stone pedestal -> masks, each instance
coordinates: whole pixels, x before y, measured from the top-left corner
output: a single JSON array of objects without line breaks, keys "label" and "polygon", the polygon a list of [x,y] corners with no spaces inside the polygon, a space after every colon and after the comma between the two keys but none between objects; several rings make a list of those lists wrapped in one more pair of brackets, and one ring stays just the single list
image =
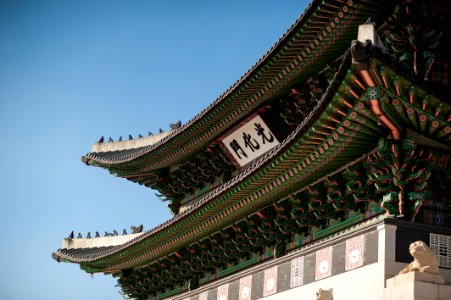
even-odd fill
[{"label": "stone pedestal", "polygon": [[384,300],[451,300],[451,285],[446,285],[443,276],[420,272],[409,272],[409,273],[398,275],[390,279],[386,280],[386,287],[383,292]]}]

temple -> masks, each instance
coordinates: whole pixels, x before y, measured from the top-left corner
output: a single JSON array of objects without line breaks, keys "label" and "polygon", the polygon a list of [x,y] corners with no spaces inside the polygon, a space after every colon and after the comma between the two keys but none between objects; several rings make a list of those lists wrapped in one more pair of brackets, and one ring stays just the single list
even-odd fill
[{"label": "temple", "polygon": [[[450,53],[449,49],[451,13],[446,1],[394,0],[313,0],[292,26],[260,60],[232,86],[186,124],[173,124],[169,131],[125,141],[99,141],[81,160],[88,165],[103,168],[115,175],[156,190],[174,215],[171,219],[147,232],[136,228],[132,234],[85,238],[68,237],[52,255],[56,261],[79,264],[85,272],[109,274],[116,278],[125,299],[241,299],[398,299],[450,299],[451,291],[451,118]],[[439,274],[426,268],[412,268],[412,273],[393,278],[410,262],[409,244],[422,240],[437,257]]]}]

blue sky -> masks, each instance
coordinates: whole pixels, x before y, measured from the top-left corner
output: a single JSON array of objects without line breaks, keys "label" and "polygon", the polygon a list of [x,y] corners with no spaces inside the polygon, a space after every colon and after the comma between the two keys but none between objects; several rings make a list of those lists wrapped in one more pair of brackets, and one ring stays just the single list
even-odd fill
[{"label": "blue sky", "polygon": [[155,197],[155,191],[113,176],[104,170],[84,165],[80,159],[101,136],[117,138],[161,129],[168,130],[168,124],[180,120],[185,123],[213,101],[253,65],[278,39],[305,9],[307,1],[116,1],[42,1],[0,0],[0,199],[1,203],[0,234],[0,256],[2,269],[0,281],[0,299],[121,299],[113,277],[97,274],[92,278],[75,264],[56,263],[51,256],[71,230],[83,233],[128,228],[142,223],[147,230],[170,218],[167,206]]}]

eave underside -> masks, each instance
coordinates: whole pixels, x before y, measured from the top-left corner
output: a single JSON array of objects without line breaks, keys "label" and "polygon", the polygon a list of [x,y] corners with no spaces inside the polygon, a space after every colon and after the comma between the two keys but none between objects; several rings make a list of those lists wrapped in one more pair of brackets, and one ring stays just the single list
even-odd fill
[{"label": "eave underside", "polygon": [[[301,126],[274,151],[254,163],[254,167],[249,168],[227,183],[206,195],[204,199],[184,213],[148,232],[127,244],[106,249],[95,254],[86,255],[60,252],[60,259],[82,264],[87,269],[99,271],[112,271],[149,263],[219,230],[266,206],[274,201],[298,190],[327,175],[375,148],[380,137],[387,137],[389,132],[386,127],[380,125],[377,116],[372,113],[369,101],[365,96],[365,90],[358,73],[350,67],[350,59],[348,55],[330,87],[318,105]],[[383,61],[373,60],[372,71],[375,77],[385,78],[387,84],[384,88],[386,92],[384,101],[390,118],[422,135],[432,139],[447,147],[451,146],[450,126],[449,122],[450,106],[444,101],[440,101],[427,91],[417,86],[414,101],[410,102],[411,96],[408,92],[413,81],[403,77]],[[331,129],[330,120],[337,120],[335,126]],[[403,89],[395,88],[401,84]],[[436,114],[438,105],[441,110]]]},{"label": "eave underside", "polygon": [[[451,110],[448,86],[425,81],[416,70],[429,70],[408,59],[395,62],[392,56],[382,54],[371,47],[366,47],[366,61],[354,60],[352,66],[349,53],[345,55],[341,66],[319,102],[310,113],[281,144],[240,172],[229,181],[213,189],[181,214],[134,239],[121,245],[98,248],[60,249],[53,255],[56,260],[77,263],[87,272],[117,273],[123,291],[131,297],[143,299],[151,295],[166,295],[179,292],[182,285],[192,288],[236,270],[285,253],[343,228],[374,217],[384,211],[388,214],[413,221],[426,222],[433,219],[433,225],[451,227],[451,197],[447,187],[451,182]],[[298,49],[285,74],[271,64],[287,56],[282,53],[301,27],[305,29],[309,23],[301,17],[293,27],[260,62],[233,87],[197,117],[158,145],[128,153],[126,158],[121,154],[112,161],[88,161],[120,175],[136,175],[178,162],[203,150],[223,132],[221,128],[228,128],[295,82],[303,81],[315,70],[320,70],[331,57],[333,52],[349,46],[344,44],[348,37],[337,29],[340,40],[327,45],[314,43],[310,50]],[[277,72],[256,87],[259,92],[239,98],[253,83],[247,84],[266,65]],[[166,157],[164,151],[170,152],[190,138],[194,140],[192,146]],[[308,19],[321,9],[315,0],[303,16]],[[356,10],[361,9],[364,1],[347,1],[346,6]],[[334,9],[345,13],[342,1],[325,1],[320,4],[342,3]],[[350,23],[336,22],[348,25],[364,17],[353,12]],[[387,26],[395,28],[399,19],[392,18]],[[383,9],[367,5],[364,10],[373,12]],[[232,107],[227,118],[222,115],[228,105]],[[391,36],[389,31],[388,43],[396,41],[396,35]],[[195,128],[201,131],[198,136],[192,133]],[[437,56],[446,63],[450,59]],[[297,60],[296,55],[305,59]]]}]

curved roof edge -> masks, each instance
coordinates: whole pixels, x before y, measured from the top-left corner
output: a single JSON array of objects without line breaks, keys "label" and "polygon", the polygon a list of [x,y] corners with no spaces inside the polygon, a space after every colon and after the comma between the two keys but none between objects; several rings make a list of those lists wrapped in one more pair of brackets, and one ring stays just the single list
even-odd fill
[{"label": "curved roof edge", "polygon": [[[154,144],[132,150],[118,152],[113,154],[91,153],[86,154],[82,159],[86,164],[113,168],[122,164],[126,164],[145,155],[158,150],[172,142],[178,137],[185,135],[190,139],[188,131],[193,128],[203,119],[213,115],[221,104],[235,93],[240,95],[251,90],[262,90],[262,94],[258,92],[248,93],[255,95],[246,97],[253,105],[260,104],[254,98],[258,99],[268,97],[263,90],[269,86],[273,87],[279,84],[279,91],[284,83],[286,88],[287,81],[293,80],[294,69],[297,75],[309,66],[318,64],[318,57],[328,51],[338,39],[324,35],[330,33],[330,24],[324,24],[324,19],[317,24],[312,21],[314,15],[321,14],[324,10],[318,9],[323,6],[327,7],[330,3],[326,1],[313,0],[295,22],[271,48],[238,80],[212,103],[195,117]],[[359,1],[344,1],[343,7],[331,6],[336,17],[330,19],[335,21],[337,25],[333,22],[337,32],[347,32],[339,22],[354,22],[357,15],[365,19],[369,13]],[[239,116],[234,115],[230,120],[213,131],[205,132],[204,136],[208,136],[212,139],[231,126]],[[284,62],[284,66],[274,74],[265,74],[270,68],[265,69],[265,65],[270,65],[274,58],[274,64]],[[301,46],[297,45],[293,49],[285,47],[291,47],[295,38],[301,38],[304,34],[307,38],[307,32],[310,40]],[[168,159],[164,160],[148,167],[152,169],[169,165]],[[172,160],[177,155],[167,149],[161,149],[171,153]],[[371,8],[371,13],[375,15],[382,13]],[[320,26],[307,26],[309,22],[313,23]],[[180,145],[174,145],[174,149],[178,150]],[[204,129],[212,125],[207,122]],[[316,51],[315,47],[319,48],[318,43],[322,48]],[[285,81],[279,78],[283,74]],[[191,151],[196,151],[195,147],[191,147]],[[251,79],[255,79],[255,83],[251,82]],[[245,91],[240,91],[241,87]],[[200,142],[198,147],[202,147]],[[203,140],[204,144],[208,142]]]},{"label": "curved roof edge", "polygon": [[[329,105],[328,99],[331,99],[343,77],[349,69],[350,56],[348,52],[334,78],[318,104],[305,120],[297,127],[295,131],[280,144],[262,157],[251,163],[250,167],[223,185],[208,193],[198,202],[182,213],[127,242],[117,246],[113,246],[101,249],[94,255],[80,255],[60,249],[53,255],[54,259],[89,265],[95,264],[100,260],[108,259],[113,256],[140,243],[158,235],[162,235],[164,231],[182,222],[195,213],[204,209],[211,203],[246,180],[265,168],[269,163],[282,156],[290,146],[296,144],[298,140],[305,131],[305,129],[310,127],[325,107]],[[429,83],[419,80],[411,74],[406,73],[401,69],[386,55],[382,55],[374,53],[376,59],[384,64],[389,66],[393,73],[399,74],[422,89],[433,94]],[[449,103],[447,99],[444,103]]]},{"label": "curved roof edge", "polygon": [[249,167],[229,181],[206,194],[200,201],[194,204],[182,213],[176,215],[172,218],[132,239],[123,244],[104,248],[98,253],[91,255],[88,250],[87,255],[82,255],[77,251],[73,253],[64,249],[60,249],[51,256],[58,261],[67,261],[77,263],[89,263],[115,254],[144,240],[156,235],[178,223],[194,213],[201,210],[208,204],[247,179],[260,170],[267,164],[284,153],[304,132],[316,119],[318,115],[328,104],[333,95],[337,89],[343,77],[350,66],[351,60],[350,50],[343,56],[343,60],[331,83],[316,106],[298,127],[281,143],[261,157],[252,162]]},{"label": "curved roof edge", "polygon": [[155,135],[151,135],[147,137],[140,137],[136,139],[130,139],[125,141],[107,142],[98,142],[92,145],[91,153],[105,152],[120,151],[134,149],[153,145],[170,134],[172,130]]}]

